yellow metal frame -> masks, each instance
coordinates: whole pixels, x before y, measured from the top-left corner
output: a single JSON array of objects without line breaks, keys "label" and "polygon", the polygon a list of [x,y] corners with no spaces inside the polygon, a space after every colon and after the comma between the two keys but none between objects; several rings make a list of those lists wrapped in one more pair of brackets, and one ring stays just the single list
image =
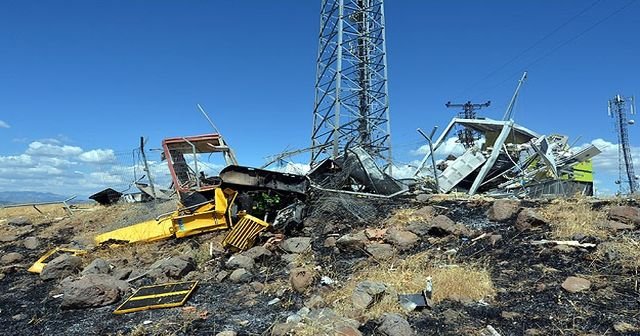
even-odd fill
[{"label": "yellow metal frame", "polygon": [[28,270],[29,272],[36,273],[41,273],[43,269],[46,265],[46,261],[57,252],[65,252],[70,253],[77,256],[82,255],[87,253],[87,251],[78,249],[64,248],[58,247],[51,250],[46,253],[35,262]]},{"label": "yellow metal frame", "polygon": [[[115,314],[124,314],[132,312],[154,309],[163,308],[169,308],[174,307],[181,306],[185,304],[187,300],[198,285],[198,281],[195,281],[189,290],[186,290],[175,292],[162,293],[137,297],[135,296],[140,290],[160,286],[165,286],[177,284],[187,283],[189,282],[178,282],[155,285],[141,287],[138,289],[113,312]],[[169,303],[164,304],[150,305],[128,309],[121,310],[122,307],[130,301],[136,301],[145,299],[166,297],[172,295],[184,295],[183,299],[179,302]]]},{"label": "yellow metal frame", "polygon": [[270,225],[270,224],[253,216],[244,214],[224,239],[222,244],[225,248],[230,246],[240,250],[245,250],[251,246],[259,233],[266,230]]},{"label": "yellow metal frame", "polygon": [[225,193],[222,189],[218,188],[214,192],[214,196],[213,203],[207,203],[200,206],[190,214],[181,215],[178,210],[169,215],[158,220],[152,220],[146,221],[98,235],[94,239],[97,245],[110,241],[121,241],[130,243],[141,242],[150,242],[169,238],[173,236],[180,238],[206,232],[229,229],[231,221],[227,216],[229,206],[235,200],[236,194],[233,194],[231,202],[227,201]]}]

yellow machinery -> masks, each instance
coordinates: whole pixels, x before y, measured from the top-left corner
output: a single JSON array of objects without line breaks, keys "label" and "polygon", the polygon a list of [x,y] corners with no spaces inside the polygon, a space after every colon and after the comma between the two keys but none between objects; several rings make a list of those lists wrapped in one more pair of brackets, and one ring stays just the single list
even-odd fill
[{"label": "yellow machinery", "polygon": [[[302,176],[239,166],[232,151],[219,134],[207,134],[197,136],[168,138],[163,140],[163,157],[167,162],[172,177],[173,185],[181,200],[182,206],[176,211],[157,218],[95,236],[95,243],[100,244],[109,242],[121,243],[149,242],[174,237],[180,238],[211,231],[232,229],[222,243],[227,247],[243,250],[251,246],[259,233],[270,227],[266,221],[269,214],[274,218],[276,214],[284,205],[293,203],[305,195],[307,183],[306,178]],[[207,176],[198,167],[198,154],[222,153],[228,166],[220,171],[220,176]],[[233,223],[230,209],[234,204],[238,196],[237,226]],[[257,216],[261,216],[264,220],[248,215],[247,211]]]},{"label": "yellow machinery", "polygon": [[46,264],[57,257],[62,254],[70,254],[78,256],[88,253],[84,250],[57,247],[49,251],[39,258],[28,270],[30,272],[37,273],[41,273]]},{"label": "yellow machinery", "polygon": [[[182,214],[179,210],[155,220],[149,220],[102,234],[95,237],[95,243],[100,244],[111,241],[116,242],[149,242],[157,240],[164,239],[174,236],[179,238],[201,233],[218,230],[222,230],[230,228],[230,219],[227,215],[229,206],[229,202],[223,190],[219,188],[215,189],[213,202],[208,202],[195,206],[193,212]],[[231,204],[235,196],[235,192],[230,192]]]},{"label": "yellow machinery", "polygon": [[233,228],[222,242],[224,246],[239,250],[244,250],[252,246],[257,235],[269,227],[268,223],[243,212],[238,214],[239,219],[236,225],[233,225],[229,210],[235,199],[237,193],[229,189],[224,190],[217,187],[214,191],[214,200],[195,206],[193,212],[182,214],[179,210],[155,220],[150,220],[101,234],[95,237],[95,243],[100,244],[108,242],[125,242],[129,243],[142,242],[149,242],[174,237],[180,238],[206,232]]}]

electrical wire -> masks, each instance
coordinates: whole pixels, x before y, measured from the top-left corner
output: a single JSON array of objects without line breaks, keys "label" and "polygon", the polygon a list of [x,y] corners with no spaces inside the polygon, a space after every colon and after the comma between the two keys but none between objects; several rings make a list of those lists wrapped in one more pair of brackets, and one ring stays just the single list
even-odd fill
[{"label": "electrical wire", "polygon": [[480,92],[483,93],[493,89],[500,86],[511,79],[520,74],[525,70],[522,69],[528,69],[551,55],[560,49],[583,36],[600,25],[621,12],[636,2],[636,0],[631,0],[624,5],[588,27],[555,47],[521,68],[521,69],[514,72],[502,81],[495,85]]}]

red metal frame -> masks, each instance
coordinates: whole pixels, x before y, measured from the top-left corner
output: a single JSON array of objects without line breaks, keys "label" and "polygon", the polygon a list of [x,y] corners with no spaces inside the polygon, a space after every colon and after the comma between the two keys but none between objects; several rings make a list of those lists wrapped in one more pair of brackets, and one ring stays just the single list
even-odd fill
[{"label": "red metal frame", "polygon": [[[182,192],[187,192],[191,190],[188,188],[183,188],[177,177],[174,167],[173,159],[170,153],[170,144],[188,144],[187,141],[195,144],[208,141],[215,141],[219,144],[222,137],[218,134],[206,134],[202,135],[167,138],[162,141],[162,145],[164,153],[174,185],[177,191]],[[199,150],[198,146],[196,146],[196,153],[206,153],[223,152],[212,147],[210,151]],[[187,152],[181,152],[182,154],[187,153],[191,153],[191,150]],[[202,188],[202,190],[207,190],[213,188]]]}]

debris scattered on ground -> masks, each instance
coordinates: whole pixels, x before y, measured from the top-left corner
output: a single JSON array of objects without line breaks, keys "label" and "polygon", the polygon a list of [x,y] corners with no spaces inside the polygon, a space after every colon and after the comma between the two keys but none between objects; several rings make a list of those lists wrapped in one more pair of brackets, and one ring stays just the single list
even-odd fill
[{"label": "debris scattered on ground", "polygon": [[[185,327],[177,334],[197,334],[209,330],[234,332],[240,335],[255,333],[305,335],[334,335],[338,332],[348,335],[496,335],[544,335],[547,330],[562,330],[565,334],[614,332],[634,334],[640,320],[634,313],[635,271],[640,265],[640,236],[635,228],[618,229],[613,225],[600,225],[608,221],[634,227],[609,217],[609,210],[620,202],[573,200],[524,200],[503,213],[501,220],[488,219],[496,200],[458,199],[430,200],[428,205],[416,202],[416,196],[405,195],[395,200],[385,200],[372,221],[358,221],[350,211],[309,212],[304,226],[292,227],[268,248],[263,244],[273,236],[257,237],[255,247],[242,251],[224,249],[222,243],[228,233],[221,231],[147,243],[103,246],[92,245],[93,232],[113,228],[113,222],[125,226],[138,219],[131,210],[147,205],[111,205],[43,225],[33,218],[29,235],[0,245],[6,258],[15,254],[23,256],[0,267],[3,309],[12,308],[12,315],[0,315],[12,334],[58,332],[75,334],[91,325],[99,331],[129,333],[140,329],[171,333],[177,322]],[[198,287],[187,297],[188,307],[159,309],[127,314],[123,320],[111,314],[132,296],[132,289],[183,281],[198,282]],[[40,255],[47,255],[39,278],[24,269]],[[37,238],[39,245],[30,251],[24,242]],[[68,332],[70,309],[77,324]],[[599,302],[598,307],[587,305],[573,306],[577,302]],[[24,228],[15,226],[6,234],[13,234]],[[26,324],[36,315],[40,324]],[[154,306],[135,299],[141,304],[133,308]],[[341,195],[346,205],[354,197]],[[51,245],[61,247],[48,256]],[[91,220],[91,226],[72,225]],[[531,225],[522,231],[518,221]],[[576,316],[587,322],[575,325]],[[429,278],[432,291],[427,292]],[[157,209],[166,212],[167,206]]]}]

